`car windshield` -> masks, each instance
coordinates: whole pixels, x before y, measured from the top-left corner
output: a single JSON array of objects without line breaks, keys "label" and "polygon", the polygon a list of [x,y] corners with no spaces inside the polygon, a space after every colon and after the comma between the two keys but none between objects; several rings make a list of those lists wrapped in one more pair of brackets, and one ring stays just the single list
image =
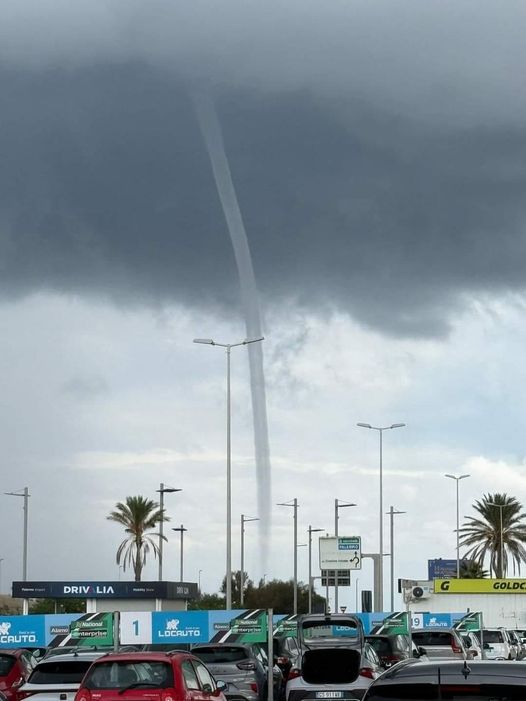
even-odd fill
[{"label": "car windshield", "polygon": [[195,648],[191,651],[194,655],[206,663],[214,664],[227,663],[235,663],[247,659],[248,655],[248,652],[245,648],[232,646],[233,647],[227,646],[223,647],[209,647]]},{"label": "car windshield", "polygon": [[382,638],[366,637],[366,642],[370,644],[376,652],[380,655],[390,655],[392,648],[391,641],[387,638]]},{"label": "car windshield", "polygon": [[413,638],[418,645],[425,646],[451,646],[452,634],[448,632],[434,631],[413,631]]},{"label": "car windshield", "polygon": [[483,630],[483,641],[486,643],[503,643],[503,636],[501,631],[495,630]]},{"label": "car windshield", "polygon": [[86,677],[84,685],[87,689],[119,689],[134,685],[153,686],[163,688],[173,687],[173,675],[170,663],[143,660],[137,661],[123,660],[115,661],[99,662],[93,664]]},{"label": "car windshield", "polygon": [[7,676],[11,670],[15,663],[15,657],[8,655],[0,655],[0,676]]},{"label": "car windshield", "polygon": [[39,663],[32,673],[29,679],[29,683],[42,684],[71,683],[80,683],[82,679],[92,663],[92,660],[82,660],[66,661],[58,659],[52,661]]}]

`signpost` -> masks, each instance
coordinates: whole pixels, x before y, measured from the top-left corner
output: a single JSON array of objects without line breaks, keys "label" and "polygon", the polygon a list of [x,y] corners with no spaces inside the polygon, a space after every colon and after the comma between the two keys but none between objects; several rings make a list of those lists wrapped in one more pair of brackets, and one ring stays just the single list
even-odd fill
[{"label": "signpost", "polygon": [[342,586],[350,586],[350,571],[361,569],[362,554],[361,551],[361,538],[357,536],[347,537],[341,537],[319,537],[319,562],[322,578],[322,583],[326,588],[326,610],[329,611],[329,586],[339,587]]}]

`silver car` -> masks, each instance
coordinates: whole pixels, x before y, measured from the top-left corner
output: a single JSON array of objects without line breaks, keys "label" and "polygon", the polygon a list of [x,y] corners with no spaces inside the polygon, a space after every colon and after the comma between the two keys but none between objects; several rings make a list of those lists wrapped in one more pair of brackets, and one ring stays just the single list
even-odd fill
[{"label": "silver car", "polygon": [[413,640],[417,646],[425,648],[427,655],[429,659],[438,658],[450,658],[464,660],[469,658],[467,650],[459,632],[453,629],[447,628],[439,628],[433,627],[413,630],[412,634]]},{"label": "silver car", "polygon": [[36,665],[27,682],[21,686],[18,692],[21,698],[29,696],[36,701],[73,701],[76,693],[85,674],[94,660],[102,656],[104,652],[83,652],[79,653],[68,653],[45,658]]}]

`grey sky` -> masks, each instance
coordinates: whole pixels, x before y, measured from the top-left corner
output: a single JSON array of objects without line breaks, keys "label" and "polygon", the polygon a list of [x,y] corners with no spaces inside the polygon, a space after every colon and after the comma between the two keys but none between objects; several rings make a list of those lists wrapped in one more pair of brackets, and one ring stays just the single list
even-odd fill
[{"label": "grey sky", "polygon": [[44,288],[110,296],[123,302],[176,301],[199,306],[231,304],[237,297],[233,259],[189,94],[203,84],[214,93],[254,256],[259,285],[267,297],[292,297],[307,309],[336,305],[364,322],[396,334],[441,334],[465,292],[522,290],[526,250],[523,232],[526,141],[524,91],[518,66],[523,62],[525,49],[518,29],[526,12],[520,3],[388,3],[264,4],[228,2],[219,11],[208,3],[96,3],[7,5],[1,49],[7,59],[1,77],[5,97],[2,114],[0,192],[4,295]]},{"label": "grey sky", "polygon": [[[116,501],[137,493],[154,496],[160,481],[185,489],[169,514],[188,527],[188,577],[194,579],[205,561],[204,590],[216,590],[224,565],[224,359],[218,350],[192,344],[192,337],[211,337],[228,342],[243,338],[236,267],[190,96],[195,87],[213,92],[251,247],[266,319],[265,344],[274,501],[299,497],[301,533],[310,524],[330,530],[334,497],[360,503],[343,526],[364,536],[366,549],[376,548],[376,442],[373,433],[354,428],[355,422],[407,422],[407,429],[388,435],[385,502],[408,512],[399,522],[401,576],[422,577],[427,556],[453,556],[454,495],[442,472],[471,472],[462,492],[462,512],[483,492],[500,489],[525,499],[523,429],[526,414],[523,387],[526,183],[525,3],[493,2],[334,0],[188,2],[5,0],[0,11],[0,327],[0,439],[5,491],[30,485],[31,577],[116,577],[114,554],[121,532],[104,518]],[[234,514],[256,514],[253,450],[246,358],[239,348],[233,360]],[[2,550],[4,585],[20,572],[20,502],[3,496],[2,527],[15,529]],[[291,522],[289,510],[274,508],[271,573],[290,577]],[[263,576],[253,535],[246,546],[249,573]],[[176,539],[170,538],[167,577],[177,578]],[[367,587],[371,572],[363,570],[361,587]]]}]

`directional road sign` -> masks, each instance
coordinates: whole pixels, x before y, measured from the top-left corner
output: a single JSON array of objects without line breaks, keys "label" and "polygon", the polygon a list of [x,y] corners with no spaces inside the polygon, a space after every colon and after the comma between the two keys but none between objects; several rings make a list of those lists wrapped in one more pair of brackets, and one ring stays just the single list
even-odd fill
[{"label": "directional road sign", "polygon": [[350,570],[361,569],[361,538],[356,535],[351,537],[319,537],[319,546],[320,569],[325,570]]}]

